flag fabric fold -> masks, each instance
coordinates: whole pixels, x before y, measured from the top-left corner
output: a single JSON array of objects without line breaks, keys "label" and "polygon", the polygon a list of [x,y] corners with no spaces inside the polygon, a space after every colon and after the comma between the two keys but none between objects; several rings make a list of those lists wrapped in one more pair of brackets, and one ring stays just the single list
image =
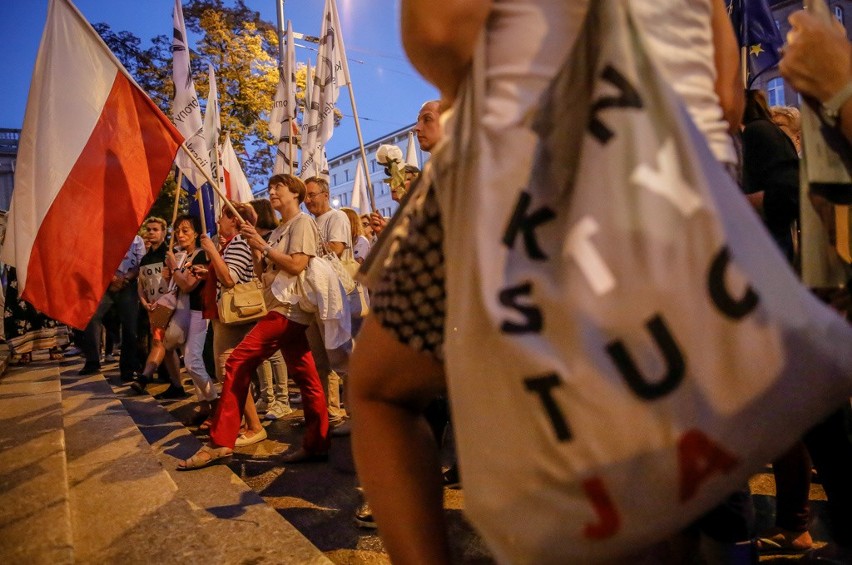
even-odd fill
[{"label": "flag fabric fold", "polygon": [[[208,64],[208,76],[209,88],[207,102],[204,117],[204,123],[203,132],[209,160],[210,161],[214,179],[216,179],[220,187],[224,189],[224,179],[222,170],[221,155],[219,150],[220,146],[218,141],[221,133],[221,121],[217,87],[214,68],[212,64]],[[216,209],[219,210],[221,205],[218,201],[218,196],[216,196]]]},{"label": "flag fabric fold", "polygon": [[417,148],[414,134],[411,130],[408,134],[408,143],[406,153],[406,158],[405,160],[406,164],[415,167],[420,168],[420,166],[417,157]]},{"label": "flag fabric fold", "polygon": [[363,162],[359,159],[357,164],[352,194],[350,201],[350,206],[354,209],[358,210],[359,214],[370,213],[370,208],[369,199],[367,194],[366,181],[363,166]]},{"label": "flag fabric fold", "polygon": [[750,87],[756,78],[766,71],[775,67],[780,61],[780,50],[784,43],[784,39],[777,27],[767,0],[726,0],[727,8],[739,41],[740,47],[746,49],[747,53],[748,68],[747,83]]},{"label": "flag fabric fold", "polygon": [[307,108],[308,137],[303,146],[301,173],[303,179],[317,175],[328,177],[328,166],[324,147],[333,135],[335,106],[339,96],[340,87],[348,84],[349,78],[348,68],[335,0],[326,0],[323,15],[323,24],[310,104]]},{"label": "flag fabric fold", "polygon": [[[174,124],[186,140],[185,145],[212,178],[212,171],[206,142],[203,132],[203,123],[199,101],[192,78],[188,44],[181,4],[181,0],[175,0],[173,19],[173,41],[172,45],[173,65],[173,78],[175,95],[172,106],[172,116]],[[208,181],[188,156],[181,152],[178,156],[177,163],[193,186],[199,186]]]},{"label": "flag fabric fold", "polygon": [[77,328],[85,328],[146,214],[156,198],[184,137],[138,86],[85,19],[68,0],[51,0],[31,83],[18,154],[15,184],[1,260],[17,267],[19,295],[48,316]]},{"label": "flag fabric fold", "polygon": [[270,130],[277,139],[277,152],[273,172],[276,174],[285,173],[294,174],[296,165],[295,158],[297,129],[296,124],[296,97],[295,58],[294,41],[291,22],[287,21],[286,40],[284,61],[280,69],[280,76],[272,111],[270,115]]},{"label": "flag fabric fold", "polygon": [[204,217],[208,230],[214,230],[216,219],[214,193],[198,164],[213,179],[213,174],[198,96],[192,79],[188,44],[182,8],[181,0],[175,0],[173,16],[173,41],[172,45],[173,63],[173,79],[175,90],[175,96],[172,107],[172,116],[174,124],[184,137],[187,149],[196,158],[198,165],[185,153],[179,152],[176,162],[184,174],[184,187],[190,198],[189,213],[194,216],[201,217],[203,207]]},{"label": "flag fabric fold", "polygon": [[232,144],[229,133],[226,133],[224,141],[221,148],[222,168],[224,180],[223,187],[231,200],[239,202],[250,202],[253,198],[251,186],[244,173]]}]

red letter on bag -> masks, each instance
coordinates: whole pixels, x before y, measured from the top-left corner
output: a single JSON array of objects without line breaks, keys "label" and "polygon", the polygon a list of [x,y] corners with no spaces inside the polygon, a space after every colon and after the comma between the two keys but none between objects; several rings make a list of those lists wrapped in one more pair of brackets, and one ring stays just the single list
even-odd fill
[{"label": "red letter on bag", "polygon": [[617,533],[620,528],[620,519],[616,509],[600,477],[594,477],[583,482],[583,486],[584,490],[599,518],[598,523],[586,524],[584,530],[584,536],[590,539],[603,539],[611,537]]},{"label": "red letter on bag", "polygon": [[689,430],[681,438],[678,444],[678,455],[680,474],[680,502],[685,502],[694,497],[700,485],[710,476],[717,472],[728,473],[739,463],[738,459],[713,441],[700,430]]}]

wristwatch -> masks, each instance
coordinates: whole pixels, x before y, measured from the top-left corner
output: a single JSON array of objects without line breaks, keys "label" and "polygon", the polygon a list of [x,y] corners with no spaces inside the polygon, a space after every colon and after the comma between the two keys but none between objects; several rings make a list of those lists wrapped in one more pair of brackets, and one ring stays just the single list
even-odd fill
[{"label": "wristwatch", "polygon": [[262,257],[265,258],[267,257],[269,253],[272,249],[271,245],[268,245],[268,244],[263,248],[262,253]]},{"label": "wristwatch", "polygon": [[824,122],[831,127],[837,127],[840,121],[841,109],[846,102],[852,97],[852,79],[844,87],[829,99],[821,104],[820,109],[820,115]]}]

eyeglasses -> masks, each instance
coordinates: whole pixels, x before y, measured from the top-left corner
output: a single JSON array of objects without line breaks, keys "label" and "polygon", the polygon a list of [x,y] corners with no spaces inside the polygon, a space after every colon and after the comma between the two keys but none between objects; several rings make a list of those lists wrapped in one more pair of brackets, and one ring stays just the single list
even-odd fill
[{"label": "eyeglasses", "polygon": [[315,192],[313,193],[306,193],[306,199],[313,199],[322,194],[324,193],[322,192]]}]

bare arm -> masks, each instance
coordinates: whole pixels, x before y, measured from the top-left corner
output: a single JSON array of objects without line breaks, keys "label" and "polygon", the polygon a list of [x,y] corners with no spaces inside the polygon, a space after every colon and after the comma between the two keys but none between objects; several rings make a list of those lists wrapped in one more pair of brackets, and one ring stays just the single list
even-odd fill
[{"label": "bare arm", "polygon": [[236,285],[231,276],[230,270],[213,242],[206,234],[202,234],[200,238],[201,242],[201,246],[210,260],[210,263],[215,271],[218,279],[223,288],[231,288]]},{"label": "bare arm", "polygon": [[346,248],[345,243],[341,242],[327,242],[326,245],[329,251],[333,252],[339,257],[341,257]]},{"label": "bare arm", "polygon": [[471,62],[476,42],[491,8],[492,0],[445,0],[439,3],[431,0],[404,0],[402,4],[402,34],[404,47],[413,65],[425,78],[439,89],[443,104],[450,106]]},{"label": "bare arm", "polygon": [[729,133],[738,132],[741,124],[744,107],[744,88],[738,43],[726,8],[724,0],[713,0],[712,24],[714,48],[714,61],[716,69],[716,75],[715,91],[719,99],[724,118],[729,124]]},{"label": "bare arm", "polygon": [[416,563],[421,565],[450,563],[444,520],[442,487],[437,446],[422,415],[422,410],[426,403],[444,391],[443,367],[432,356],[417,352],[399,343],[371,316],[366,321],[359,335],[359,344],[352,356],[350,364],[350,400],[352,404],[353,422],[352,444],[359,477],[382,533],[383,540],[393,562],[403,564]]},{"label": "bare arm", "polygon": [[[267,260],[273,262],[290,275],[295,276],[303,271],[307,267],[310,257],[302,253],[296,253],[289,255],[283,252],[270,247],[267,256]],[[262,262],[260,252],[269,246],[267,243],[256,231],[253,227],[247,224],[243,224],[240,229],[240,233],[250,246],[253,252],[253,257],[255,264],[255,272],[259,276],[263,273]]]}]

